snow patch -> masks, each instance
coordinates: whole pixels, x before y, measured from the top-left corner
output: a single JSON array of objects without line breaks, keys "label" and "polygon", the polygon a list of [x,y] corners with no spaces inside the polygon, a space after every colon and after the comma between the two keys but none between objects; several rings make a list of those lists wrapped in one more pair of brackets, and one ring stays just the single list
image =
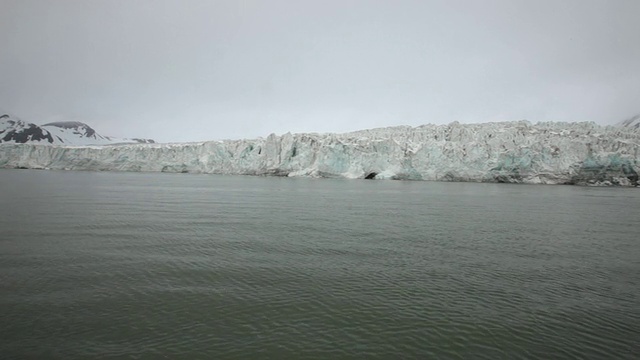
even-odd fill
[{"label": "snow patch", "polygon": [[111,145],[129,143],[152,143],[155,141],[148,139],[126,139],[114,138],[100,135],[87,124],[72,121],[51,123],[40,126],[32,123],[25,122],[9,115],[5,114],[0,117],[0,143],[20,143],[61,144],[77,146],[100,145]]}]

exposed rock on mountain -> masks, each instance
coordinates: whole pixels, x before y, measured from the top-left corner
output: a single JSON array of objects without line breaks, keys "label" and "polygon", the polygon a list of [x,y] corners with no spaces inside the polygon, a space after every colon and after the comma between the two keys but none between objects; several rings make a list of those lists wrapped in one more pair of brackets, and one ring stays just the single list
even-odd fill
[{"label": "exposed rock on mountain", "polygon": [[630,118],[619,123],[618,126],[623,128],[640,129],[640,114],[639,114]]},{"label": "exposed rock on mountain", "polygon": [[52,144],[77,145],[107,145],[129,143],[153,143],[153,140],[145,139],[123,139],[104,136],[99,134],[87,124],[74,121],[49,123],[41,126],[13,118],[6,114],[0,117],[0,143],[29,143]]}]

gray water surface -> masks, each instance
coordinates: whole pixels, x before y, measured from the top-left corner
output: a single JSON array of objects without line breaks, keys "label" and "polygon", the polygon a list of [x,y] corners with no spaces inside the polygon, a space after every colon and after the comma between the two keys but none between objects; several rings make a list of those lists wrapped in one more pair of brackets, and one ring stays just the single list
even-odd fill
[{"label": "gray water surface", "polygon": [[102,173],[0,170],[0,358],[168,358],[172,359],[321,358],[446,358],[635,359],[640,350],[640,189],[490,184],[274,178],[175,174]]}]

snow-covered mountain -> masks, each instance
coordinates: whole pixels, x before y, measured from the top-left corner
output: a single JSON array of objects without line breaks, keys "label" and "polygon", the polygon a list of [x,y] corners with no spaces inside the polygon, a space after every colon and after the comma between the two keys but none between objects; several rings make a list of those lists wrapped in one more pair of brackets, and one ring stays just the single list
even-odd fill
[{"label": "snow-covered mountain", "polygon": [[54,122],[39,126],[35,124],[22,121],[5,114],[0,117],[0,143],[29,143],[52,144],[59,144],[79,146],[86,145],[108,145],[128,143],[153,143],[153,140],[145,139],[125,139],[103,136],[97,133],[88,125],[81,122],[70,121],[66,122]]},{"label": "snow-covered mountain", "polygon": [[640,129],[640,114],[639,114],[632,117],[621,122],[616,126],[618,126],[623,128]]},{"label": "snow-covered mountain", "polygon": [[415,127],[404,126],[366,130],[343,134],[287,134],[249,140],[233,140],[178,144],[145,144],[91,147],[46,146],[31,144],[0,145],[0,167],[78,170],[98,170],[176,172],[322,177],[457,181],[527,183],[540,184],[580,184],[637,186],[640,169],[640,131],[632,128],[597,125],[593,123],[540,123],[533,125],[526,121],[477,124],[426,125]]}]

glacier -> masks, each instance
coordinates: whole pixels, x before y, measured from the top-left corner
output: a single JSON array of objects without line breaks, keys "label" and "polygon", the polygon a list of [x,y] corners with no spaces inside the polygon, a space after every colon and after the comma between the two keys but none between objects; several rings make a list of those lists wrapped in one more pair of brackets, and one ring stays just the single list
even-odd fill
[{"label": "glacier", "polygon": [[75,146],[31,144],[0,144],[0,167],[63,170],[170,172],[305,177],[489,182],[512,183],[638,186],[638,174],[640,170],[640,131],[632,127],[601,126],[591,122],[573,123],[547,122],[534,124],[524,121],[472,124],[424,125],[416,127],[402,126],[365,130],[341,134],[289,133],[248,140],[230,140],[172,144],[131,144],[100,146]]}]

